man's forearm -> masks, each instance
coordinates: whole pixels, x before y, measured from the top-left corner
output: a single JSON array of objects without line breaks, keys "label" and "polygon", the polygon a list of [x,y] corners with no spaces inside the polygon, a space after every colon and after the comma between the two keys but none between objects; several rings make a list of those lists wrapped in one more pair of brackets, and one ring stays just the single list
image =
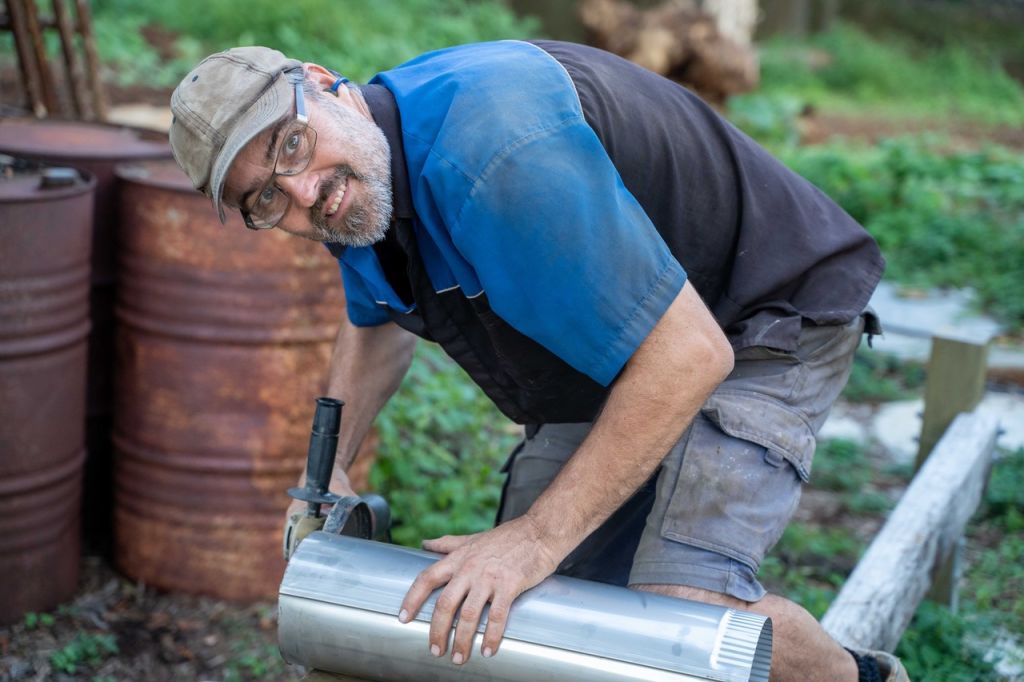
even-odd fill
[{"label": "man's forearm", "polygon": [[355,327],[346,318],[342,323],[333,352],[329,370],[328,395],[345,401],[343,424],[337,452],[336,467],[344,472],[352,462],[373,421],[386,402],[398,387],[411,362],[416,338],[392,323],[374,327]]},{"label": "man's forearm", "polygon": [[710,393],[732,370],[732,353],[727,341],[694,292],[687,286],[634,355],[612,389],[602,412],[588,436],[560,473],[527,513],[546,545],[563,558],[647,480],[693,418]]}]

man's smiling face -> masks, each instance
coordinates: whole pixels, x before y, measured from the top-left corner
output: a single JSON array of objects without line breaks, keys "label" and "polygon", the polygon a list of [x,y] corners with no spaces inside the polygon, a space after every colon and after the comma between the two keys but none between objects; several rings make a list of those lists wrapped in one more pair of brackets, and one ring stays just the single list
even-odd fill
[{"label": "man's smiling face", "polygon": [[355,246],[367,246],[383,238],[391,219],[392,197],[389,146],[380,128],[355,107],[352,93],[343,99],[321,93],[318,87],[304,89],[305,104],[309,115],[308,126],[316,132],[316,139],[308,165],[296,175],[277,175],[271,182],[274,160],[281,151],[302,142],[288,133],[294,129],[295,119],[294,113],[276,123],[248,143],[236,157],[227,176],[223,197],[225,202],[245,212],[252,212],[263,190],[275,187],[290,198],[290,204],[277,226],[284,231],[313,240]]}]

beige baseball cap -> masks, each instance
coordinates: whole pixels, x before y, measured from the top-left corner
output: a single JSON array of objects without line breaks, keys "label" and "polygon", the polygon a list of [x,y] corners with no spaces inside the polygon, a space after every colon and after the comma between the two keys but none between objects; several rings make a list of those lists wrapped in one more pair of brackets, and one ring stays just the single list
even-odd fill
[{"label": "beige baseball cap", "polygon": [[295,105],[294,88],[303,81],[302,62],[288,58],[279,51],[264,47],[253,46],[235,48],[209,56],[197,65],[174,90],[171,97],[172,123],[169,135],[174,157],[197,189],[211,198],[221,221],[226,220],[221,197],[226,176],[233,161],[242,148],[262,131],[289,113]]}]

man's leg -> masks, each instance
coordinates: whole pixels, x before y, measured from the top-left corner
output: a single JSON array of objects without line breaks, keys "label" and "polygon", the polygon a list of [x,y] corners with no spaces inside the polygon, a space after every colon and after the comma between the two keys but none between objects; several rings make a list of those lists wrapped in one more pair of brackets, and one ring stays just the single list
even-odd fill
[{"label": "man's leg", "polygon": [[695,601],[720,605],[747,611],[770,617],[773,625],[772,680],[791,680],[833,682],[858,681],[858,672],[853,657],[828,635],[810,613],[797,604],[779,596],[768,594],[756,602],[748,602],[723,594],[702,589],[677,585],[633,584],[632,588]]},{"label": "man's leg", "polygon": [[847,378],[861,330],[860,320],[844,327],[805,327],[797,353],[783,353],[765,348],[753,348],[737,353],[735,370],[711,396],[686,433],[663,461],[656,500],[635,556],[629,584],[633,588],[751,611],[773,619],[773,680],[857,682],[858,672],[855,658],[830,637],[804,608],[786,599],[767,593],[755,575],[762,559],[779,538],[800,501],[801,484],[808,479],[815,448],[815,436]]}]

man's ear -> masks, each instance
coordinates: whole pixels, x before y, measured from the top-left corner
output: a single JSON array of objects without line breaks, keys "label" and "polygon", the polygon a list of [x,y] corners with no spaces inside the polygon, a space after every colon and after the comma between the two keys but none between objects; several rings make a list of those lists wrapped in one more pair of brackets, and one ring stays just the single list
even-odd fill
[{"label": "man's ear", "polygon": [[337,78],[331,71],[320,65],[313,63],[304,63],[303,67],[306,77],[318,85],[323,89],[329,88]]}]

